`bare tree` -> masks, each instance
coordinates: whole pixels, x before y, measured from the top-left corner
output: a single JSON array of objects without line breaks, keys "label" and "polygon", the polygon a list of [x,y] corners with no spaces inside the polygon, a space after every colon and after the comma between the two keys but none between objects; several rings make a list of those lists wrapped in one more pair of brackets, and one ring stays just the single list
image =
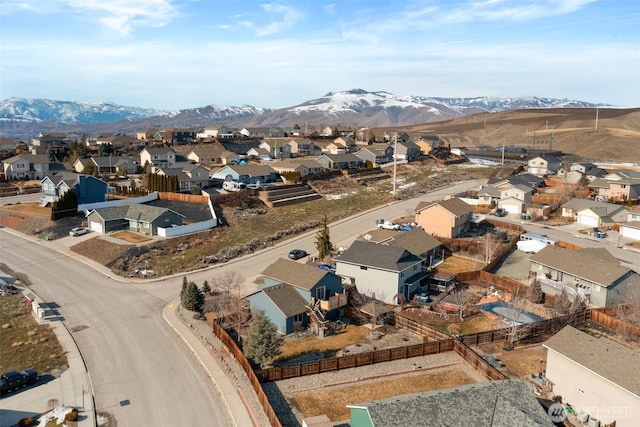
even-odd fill
[{"label": "bare tree", "polygon": [[213,288],[217,302],[210,305],[211,308],[217,311],[217,316],[222,322],[224,328],[235,328],[240,326],[246,321],[247,315],[246,304],[241,296],[242,286],[245,280],[243,275],[235,271],[225,271],[212,279]]},{"label": "bare tree", "polygon": [[459,306],[459,315],[460,321],[464,321],[464,307],[467,301],[468,297],[468,293],[463,285],[458,285],[453,293],[453,297],[455,304]]},{"label": "bare tree", "polygon": [[484,261],[485,265],[489,265],[501,248],[501,243],[498,237],[492,233],[486,233],[483,237],[481,241],[481,249],[484,256]]},{"label": "bare tree", "polygon": [[353,313],[358,320],[371,323],[371,329],[375,329],[376,325],[384,320],[390,310],[385,305],[383,302],[376,299],[377,297],[383,299],[385,298],[384,294],[378,295],[371,294],[371,295],[360,293],[355,289],[350,296],[350,305],[354,308]]}]

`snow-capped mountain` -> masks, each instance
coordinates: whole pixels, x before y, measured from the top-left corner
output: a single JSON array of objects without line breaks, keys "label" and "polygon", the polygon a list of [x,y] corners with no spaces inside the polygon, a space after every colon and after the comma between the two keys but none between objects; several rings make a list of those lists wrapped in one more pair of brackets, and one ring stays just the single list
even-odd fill
[{"label": "snow-capped mountain", "polygon": [[121,120],[134,120],[166,113],[162,110],[123,106],[113,103],[95,103],[71,101],[63,101],[42,99],[9,98],[0,102],[0,120],[14,120],[28,122],[37,121],[35,122],[51,121],[63,124],[90,124],[116,121]]},{"label": "snow-capped mountain", "polygon": [[201,127],[213,124],[223,124],[230,127],[275,126],[286,127],[295,125],[328,126],[378,127],[412,125],[446,120],[469,114],[533,108],[592,108],[600,105],[579,101],[532,97],[510,98],[481,97],[469,98],[436,98],[409,95],[399,96],[384,91],[370,92],[360,89],[331,92],[319,98],[307,101],[295,106],[276,110],[245,105],[236,107],[212,105],[173,112],[124,106],[111,103],[94,103],[32,99],[10,98],[0,102],[0,136],[9,136],[23,139],[35,136],[38,132],[54,130],[88,134],[108,132],[133,133],[144,129],[174,127]]}]

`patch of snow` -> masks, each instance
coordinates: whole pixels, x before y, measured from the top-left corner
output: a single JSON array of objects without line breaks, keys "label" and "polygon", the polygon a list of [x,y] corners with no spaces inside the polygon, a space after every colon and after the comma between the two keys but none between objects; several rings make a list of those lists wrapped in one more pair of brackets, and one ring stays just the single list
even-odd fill
[{"label": "patch of snow", "polygon": [[404,184],[399,187],[400,189],[404,189],[412,187],[418,184],[415,182],[410,182],[405,184]]},{"label": "patch of snow", "polygon": [[63,405],[60,405],[49,412],[45,414],[40,418],[38,422],[37,427],[45,427],[50,421],[55,420],[56,424],[63,426],[67,426],[64,424],[66,415],[72,412],[74,408]]}]

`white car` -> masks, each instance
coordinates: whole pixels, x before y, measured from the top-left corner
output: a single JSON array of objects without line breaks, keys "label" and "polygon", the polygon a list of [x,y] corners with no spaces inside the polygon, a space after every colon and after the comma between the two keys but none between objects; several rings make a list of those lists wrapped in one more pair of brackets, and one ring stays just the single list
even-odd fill
[{"label": "white car", "polygon": [[69,233],[70,236],[80,236],[85,234],[89,232],[89,230],[85,228],[81,227],[74,227],[76,228],[72,228]]},{"label": "white car", "polygon": [[402,227],[398,224],[394,223],[390,221],[385,221],[383,222],[378,224],[378,228],[380,229],[395,230],[400,230],[401,228]]}]

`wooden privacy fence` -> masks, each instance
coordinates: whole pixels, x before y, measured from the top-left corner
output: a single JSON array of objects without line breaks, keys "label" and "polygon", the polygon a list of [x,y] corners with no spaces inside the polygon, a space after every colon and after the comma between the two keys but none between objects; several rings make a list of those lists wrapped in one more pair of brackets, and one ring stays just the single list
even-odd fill
[{"label": "wooden privacy fence", "polygon": [[199,195],[178,193],[168,192],[158,192],[158,198],[161,200],[172,200],[182,202],[192,203],[199,204],[207,204],[210,196],[204,195]]},{"label": "wooden privacy fence", "polygon": [[478,354],[462,342],[456,340],[454,348],[455,352],[459,354],[466,362],[490,380],[505,380],[509,378],[487,362]]},{"label": "wooden privacy fence", "polygon": [[213,322],[213,332],[229,350],[240,364],[247,375],[269,421],[272,427],[282,427],[282,426],[263,389],[258,378],[254,372],[249,362],[235,342],[226,332],[223,328],[215,322]]},{"label": "wooden privacy fence", "polygon": [[615,317],[616,310],[627,310],[623,305],[618,307],[608,307],[592,309],[591,312],[591,320],[607,328],[623,334],[627,334],[635,339],[640,339],[640,327],[635,326],[625,321]]},{"label": "wooden privacy fence", "polygon": [[280,366],[268,368],[256,371],[256,375],[261,382],[278,381],[291,378],[328,372],[402,359],[404,359],[449,351],[454,350],[455,340],[450,338],[446,340],[444,340],[388,349],[382,349],[354,355],[335,357],[290,365]]}]

